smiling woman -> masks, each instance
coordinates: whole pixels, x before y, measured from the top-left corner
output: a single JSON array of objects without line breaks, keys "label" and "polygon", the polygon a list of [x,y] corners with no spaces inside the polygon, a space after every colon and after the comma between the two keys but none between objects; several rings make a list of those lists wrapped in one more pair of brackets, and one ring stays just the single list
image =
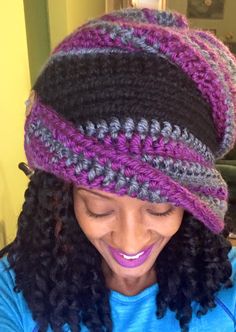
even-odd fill
[{"label": "smiling woman", "polygon": [[236,330],[236,254],[227,239],[228,231],[225,225],[228,202],[228,187],[215,166],[215,161],[225,155],[233,147],[236,137],[235,104],[235,60],[226,47],[211,34],[189,28],[186,19],[179,14],[143,8],[117,11],[93,20],[80,27],[57,46],[34,84],[27,106],[25,129],[25,152],[32,172],[22,211],[19,217],[17,235],[14,241],[1,251],[0,270],[0,330],[6,332],[80,332],[129,332],[154,331],[193,332],[197,331],[232,332]]},{"label": "smiling woman", "polygon": [[134,295],[156,282],[156,277],[154,264],[160,252],[179,228],[181,224],[184,210],[179,207],[175,207],[168,203],[163,203],[157,204],[125,196],[120,197],[116,195],[104,193],[100,191],[89,190],[85,188],[78,188],[74,187],[74,208],[76,218],[81,228],[88,239],[100,253],[102,257],[102,265],[107,287],[127,295]]}]

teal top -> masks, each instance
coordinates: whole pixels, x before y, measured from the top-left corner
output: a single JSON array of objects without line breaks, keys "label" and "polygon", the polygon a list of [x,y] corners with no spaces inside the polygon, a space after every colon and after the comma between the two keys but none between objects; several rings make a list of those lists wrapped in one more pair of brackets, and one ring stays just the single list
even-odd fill
[{"label": "teal top", "polygon": [[[110,298],[113,326],[114,324],[113,332],[140,332],[157,331],[180,332],[179,323],[176,319],[175,315],[172,311],[168,310],[165,316],[161,319],[156,319],[156,305],[155,300],[158,289],[158,285],[154,284],[136,295],[132,296],[127,296],[115,291],[111,291]],[[6,271],[5,267],[9,266],[6,257],[0,259],[0,331],[9,332],[38,332],[37,323],[32,318],[31,313],[21,292],[16,294],[13,289],[14,285],[14,270]],[[236,248],[233,248],[229,255],[233,270],[231,277],[234,283],[233,288],[219,290],[216,298],[217,306],[209,310],[207,314],[198,319],[194,314],[190,324],[189,332],[236,332]],[[67,324],[63,327],[65,332],[71,332]],[[85,326],[81,326],[81,332],[89,332]],[[193,310],[196,310],[197,304],[193,302]],[[52,332],[51,328],[48,328],[47,332]]]}]

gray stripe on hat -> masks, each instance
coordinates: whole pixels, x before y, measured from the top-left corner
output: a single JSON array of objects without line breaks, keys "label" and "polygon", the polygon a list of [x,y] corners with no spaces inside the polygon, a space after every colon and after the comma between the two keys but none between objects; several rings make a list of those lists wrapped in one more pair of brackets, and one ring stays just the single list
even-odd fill
[{"label": "gray stripe on hat", "polygon": [[[49,151],[55,155],[52,158],[52,163],[57,163],[60,159],[65,159],[65,164],[67,167],[74,165],[77,174],[84,170],[88,171],[88,177],[91,182],[98,176],[105,175],[104,182],[107,185],[114,180],[114,178],[117,174],[112,170],[111,166],[107,167],[99,164],[92,159],[87,159],[83,153],[75,153],[58,141],[54,139],[52,134],[48,128],[44,127],[43,123],[39,119],[37,122],[33,123],[29,126],[27,144],[30,144],[30,139],[32,135],[39,138],[45,145]],[[155,157],[145,154],[140,156],[140,159],[144,162],[146,162],[169,176],[181,184],[185,186],[192,184],[203,186],[207,183],[209,187],[218,187],[225,184],[219,172],[214,168],[207,168],[197,163],[189,162],[168,157],[156,156]],[[129,185],[131,186],[130,190],[134,190],[135,186],[133,182]],[[129,180],[121,177],[121,182]]]}]

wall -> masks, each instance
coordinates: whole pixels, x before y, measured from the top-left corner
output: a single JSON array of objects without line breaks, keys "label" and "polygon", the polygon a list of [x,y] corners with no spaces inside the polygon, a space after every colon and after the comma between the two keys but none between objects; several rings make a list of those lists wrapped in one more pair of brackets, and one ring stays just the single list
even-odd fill
[{"label": "wall", "polygon": [[50,48],[53,49],[58,43],[67,33],[68,30],[67,25],[67,1],[65,0],[48,0],[48,20],[49,24],[50,44]]},{"label": "wall", "polygon": [[67,3],[67,12],[68,28],[68,32],[70,32],[77,28],[78,26],[83,24],[87,21],[96,17],[104,13],[105,13],[105,0],[95,0],[91,1],[83,0],[78,1],[74,0],[68,0]]},{"label": "wall", "polygon": [[50,30],[51,50],[68,34],[76,28],[84,23],[88,20],[96,17],[104,13],[105,13],[105,0],[95,0],[91,1],[83,0],[48,0],[49,29]]},{"label": "wall", "polygon": [[27,37],[28,53],[29,60],[31,81],[32,86],[34,82],[39,73],[43,63],[45,62],[49,54],[50,50],[49,30],[48,23],[47,4],[47,0],[24,0],[25,21]]},{"label": "wall", "polygon": [[18,168],[18,163],[25,160],[23,149],[23,127],[25,115],[25,107],[24,102],[27,98],[30,87],[30,81],[25,24],[23,1],[0,1],[0,38],[1,42],[0,65],[0,70],[1,74],[0,81],[0,106],[1,112],[0,131],[1,135],[0,146],[0,217],[1,226],[5,228],[6,234],[6,241],[9,242],[14,239],[17,219],[23,202],[23,196],[27,183],[27,178]]},{"label": "wall", "polygon": [[[236,4],[236,0],[225,0],[224,13],[224,19],[190,19],[190,25],[196,27],[207,29],[216,29],[216,33],[219,38],[223,41],[225,40],[225,36],[229,33],[233,33],[233,41],[236,41],[236,26],[235,22]],[[187,0],[167,0],[167,8],[178,11],[178,12],[186,14],[187,8]]]},{"label": "wall", "polygon": [[5,244],[2,242],[8,243],[14,239],[16,232],[16,225],[19,214],[21,210],[24,197],[24,192],[27,186],[28,181],[25,175],[18,168],[18,163],[22,161],[26,161],[23,148],[23,140],[25,113],[25,107],[24,102],[28,97],[31,86],[30,78],[31,77],[32,85],[50,50],[49,44],[51,38],[51,48],[53,48],[58,42],[79,25],[83,24],[87,20],[102,14],[105,12],[105,0],[95,0],[91,1],[81,0],[43,0],[4,1],[0,1],[0,34],[2,49],[0,56],[0,70],[1,74],[0,83],[0,107],[1,111],[0,126],[1,137],[0,144],[0,248]]}]

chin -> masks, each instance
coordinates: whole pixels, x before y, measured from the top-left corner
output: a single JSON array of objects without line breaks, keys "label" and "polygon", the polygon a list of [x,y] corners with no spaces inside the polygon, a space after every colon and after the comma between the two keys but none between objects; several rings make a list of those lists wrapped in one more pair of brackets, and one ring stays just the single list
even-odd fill
[{"label": "chin", "polygon": [[147,274],[147,272],[151,270],[153,266],[148,269],[142,270],[141,270],[137,268],[132,268],[126,269],[128,268],[123,268],[121,272],[121,270],[117,272],[117,275],[124,278],[139,278]]}]

